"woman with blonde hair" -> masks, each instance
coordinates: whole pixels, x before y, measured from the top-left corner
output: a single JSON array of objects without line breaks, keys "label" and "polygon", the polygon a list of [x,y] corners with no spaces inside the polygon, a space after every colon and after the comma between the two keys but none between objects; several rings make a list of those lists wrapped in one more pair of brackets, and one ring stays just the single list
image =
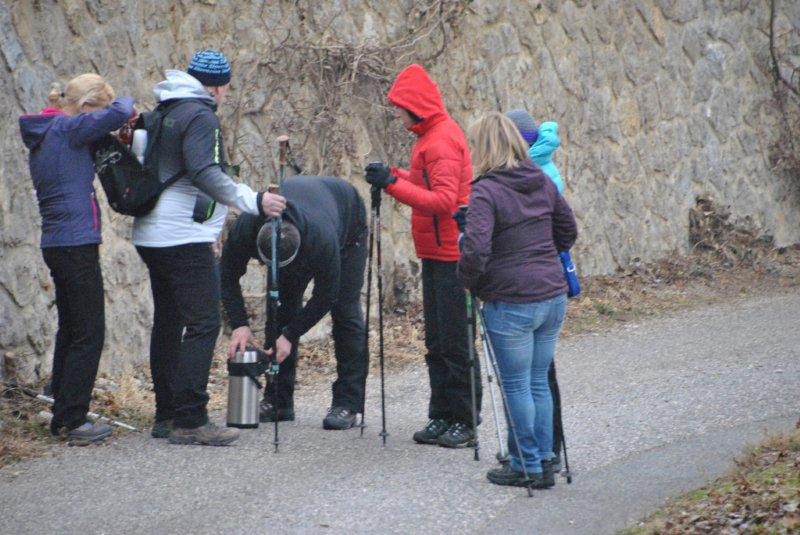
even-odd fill
[{"label": "woman with blonde hair", "polygon": [[20,116],[19,122],[22,138],[29,151],[29,167],[37,196],[42,223],[41,244],[42,254],[54,280],[58,321],[53,360],[52,387],[55,401],[50,431],[55,435],[65,435],[72,443],[83,444],[103,440],[111,434],[111,428],[105,424],[87,422],[86,417],[104,340],[104,296],[98,249],[101,240],[100,213],[92,183],[95,176],[91,144],[102,136],[123,126],[135,111],[132,97],[116,97],[112,88],[100,75],[89,73],[74,77],[62,91],[60,84],[53,84],[48,100],[49,105],[38,114]]},{"label": "woman with blonde hair", "polygon": [[558,252],[571,248],[577,236],[577,227],[572,211],[551,180],[528,158],[528,148],[512,121],[499,113],[490,111],[472,127],[472,153],[476,179],[473,183],[459,265],[459,275],[463,284],[484,302],[483,311],[489,336],[495,350],[501,383],[507,395],[507,416],[513,420],[519,444],[509,435],[510,463],[487,473],[489,481],[501,485],[530,485],[538,489],[554,486],[554,476],[550,461],[553,457],[552,428],[553,407],[547,377],[559,332],[565,316],[567,287]]}]

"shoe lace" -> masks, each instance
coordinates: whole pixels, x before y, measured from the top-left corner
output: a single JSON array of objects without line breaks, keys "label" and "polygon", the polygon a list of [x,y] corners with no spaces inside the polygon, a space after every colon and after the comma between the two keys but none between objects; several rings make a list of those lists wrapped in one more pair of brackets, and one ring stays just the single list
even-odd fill
[{"label": "shoe lace", "polygon": [[446,429],[447,424],[442,420],[437,419],[433,419],[428,422],[426,429],[427,431],[433,433],[441,433],[442,429]]},{"label": "shoe lace", "polygon": [[334,415],[340,417],[345,417],[350,413],[349,409],[342,407],[334,407],[336,406],[332,407],[328,410],[328,415],[330,416]]},{"label": "shoe lace", "polygon": [[467,428],[466,424],[460,422],[456,422],[450,427],[449,432],[452,436],[461,438],[466,435]]}]

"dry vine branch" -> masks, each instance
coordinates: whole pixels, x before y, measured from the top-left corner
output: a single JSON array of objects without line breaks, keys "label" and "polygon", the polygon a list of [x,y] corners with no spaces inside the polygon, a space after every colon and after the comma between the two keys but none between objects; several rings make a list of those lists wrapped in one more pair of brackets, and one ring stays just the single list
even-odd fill
[{"label": "dry vine branch", "polygon": [[[800,99],[800,89],[791,80],[787,80],[782,73],[780,67],[780,63],[777,56],[775,44],[775,34],[776,0],[770,0],[770,16],[769,39],[769,48],[772,61],[773,73],[776,83],[781,84]],[[792,72],[792,79],[794,79],[794,74],[798,72],[798,68],[794,68]]]},{"label": "dry vine branch", "polygon": [[779,112],[782,129],[778,139],[771,148],[774,168],[786,171],[800,181],[800,152],[795,141],[800,133],[798,129],[798,121],[800,121],[800,87],[796,82],[797,77],[800,67],[792,67],[792,73],[789,79],[785,77],[781,68],[781,60],[776,42],[775,26],[777,14],[776,5],[776,0],[769,0],[770,16],[768,33],[770,57],[772,62],[772,72],[774,80],[774,93]]}]

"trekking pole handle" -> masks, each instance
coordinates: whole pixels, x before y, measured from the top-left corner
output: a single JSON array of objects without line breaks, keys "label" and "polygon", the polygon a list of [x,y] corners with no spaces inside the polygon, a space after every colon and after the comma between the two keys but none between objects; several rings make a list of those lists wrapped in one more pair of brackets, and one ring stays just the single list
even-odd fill
[{"label": "trekking pole handle", "polygon": [[289,139],[288,135],[282,135],[275,138],[279,145],[279,163],[282,167],[288,164],[288,154],[290,150],[289,145]]},{"label": "trekking pole handle", "polygon": [[290,163],[291,155],[291,149],[289,143],[289,136],[284,134],[277,137],[276,140],[279,145],[279,164],[278,187],[278,193],[281,193],[286,171],[285,173],[286,166]]}]

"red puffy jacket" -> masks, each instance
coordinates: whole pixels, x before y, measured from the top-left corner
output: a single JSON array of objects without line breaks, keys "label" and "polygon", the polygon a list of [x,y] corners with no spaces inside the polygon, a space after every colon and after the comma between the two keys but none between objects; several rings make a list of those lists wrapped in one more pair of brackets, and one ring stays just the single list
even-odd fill
[{"label": "red puffy jacket", "polygon": [[400,202],[412,208],[412,232],[418,258],[445,261],[456,261],[460,258],[457,244],[458,228],[452,217],[459,205],[468,203],[472,173],[471,160],[468,145],[461,129],[445,110],[438,86],[420,65],[411,64],[400,72],[387,96],[390,102],[411,112],[424,120],[409,128],[419,137],[411,151],[410,170],[393,168],[392,173],[397,179],[395,183],[387,187],[386,191]]}]

